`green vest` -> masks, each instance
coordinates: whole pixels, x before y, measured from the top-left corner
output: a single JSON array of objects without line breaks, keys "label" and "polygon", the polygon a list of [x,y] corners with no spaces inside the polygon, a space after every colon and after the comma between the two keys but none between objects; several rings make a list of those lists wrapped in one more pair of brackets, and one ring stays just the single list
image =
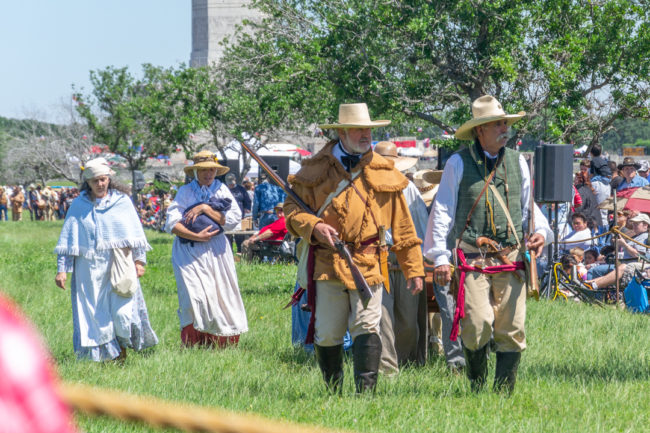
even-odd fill
[{"label": "green vest", "polygon": [[[459,186],[454,225],[447,239],[447,246],[450,250],[456,247],[456,241],[464,228],[471,208],[485,185],[485,179],[490,174],[485,170],[484,155],[476,155],[476,146],[473,144],[457,152],[463,163],[463,175]],[[512,230],[508,230],[508,223],[506,214],[489,187],[480,198],[472,214],[470,223],[462,236],[462,240],[472,245],[476,245],[476,237],[485,236],[498,242],[503,246],[516,245],[517,242]],[[501,195],[503,201],[509,208],[509,212],[520,242],[523,240],[521,193],[522,179],[518,152],[505,147],[503,159],[497,168],[492,182]],[[493,212],[493,216],[491,219],[486,204],[486,195]],[[492,229],[492,218],[496,231],[496,235]],[[509,189],[506,194],[506,175]]]}]

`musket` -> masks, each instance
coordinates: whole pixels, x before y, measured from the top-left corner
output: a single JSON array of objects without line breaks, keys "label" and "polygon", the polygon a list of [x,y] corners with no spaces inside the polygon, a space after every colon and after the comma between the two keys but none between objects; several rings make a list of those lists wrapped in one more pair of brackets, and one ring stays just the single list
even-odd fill
[{"label": "musket", "polygon": [[[530,199],[528,229],[529,236],[532,236],[535,230],[535,205],[533,192],[533,157],[531,154],[528,160],[530,180]],[[530,261],[530,278],[532,287],[531,289],[536,300],[539,300],[539,286],[537,270],[536,257],[535,252],[531,249],[529,249]]]},{"label": "musket", "polygon": [[[334,245],[339,254],[344,258],[350,270],[364,308],[366,308],[373,295],[367,282],[358,267],[353,261],[351,254],[346,244],[336,236],[333,236]],[[258,155],[253,149],[243,142],[239,143],[279,187],[283,189],[286,194],[292,198],[303,211],[315,215],[317,214],[291,189],[288,183],[279,176],[272,167]]]}]

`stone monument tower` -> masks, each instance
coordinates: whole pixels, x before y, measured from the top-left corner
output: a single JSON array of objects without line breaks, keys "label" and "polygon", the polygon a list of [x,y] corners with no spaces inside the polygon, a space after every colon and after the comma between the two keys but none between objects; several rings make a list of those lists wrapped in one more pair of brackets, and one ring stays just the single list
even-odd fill
[{"label": "stone monument tower", "polygon": [[224,38],[233,34],[236,26],[246,19],[252,19],[260,17],[260,12],[247,7],[248,1],[210,0],[192,0],[192,49],[190,63],[192,67],[207,66],[219,61],[223,54],[223,47],[219,44]]}]

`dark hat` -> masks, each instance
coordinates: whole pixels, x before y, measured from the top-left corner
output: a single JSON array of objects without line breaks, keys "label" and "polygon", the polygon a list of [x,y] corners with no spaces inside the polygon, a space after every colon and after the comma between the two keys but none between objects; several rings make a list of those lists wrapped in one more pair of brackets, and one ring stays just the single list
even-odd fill
[{"label": "dark hat", "polygon": [[635,161],[632,157],[625,157],[622,163],[618,165],[618,170],[622,170],[623,167],[628,166],[632,166],[637,170],[641,169],[641,165]]}]

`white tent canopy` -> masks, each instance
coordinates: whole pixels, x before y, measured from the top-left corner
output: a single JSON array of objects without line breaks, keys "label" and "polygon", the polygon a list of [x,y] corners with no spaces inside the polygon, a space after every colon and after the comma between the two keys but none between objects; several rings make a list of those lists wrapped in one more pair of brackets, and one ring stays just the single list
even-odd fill
[{"label": "white tent canopy", "polygon": [[402,156],[417,157],[422,156],[423,152],[419,149],[416,147],[399,147],[398,150],[398,154]]}]

